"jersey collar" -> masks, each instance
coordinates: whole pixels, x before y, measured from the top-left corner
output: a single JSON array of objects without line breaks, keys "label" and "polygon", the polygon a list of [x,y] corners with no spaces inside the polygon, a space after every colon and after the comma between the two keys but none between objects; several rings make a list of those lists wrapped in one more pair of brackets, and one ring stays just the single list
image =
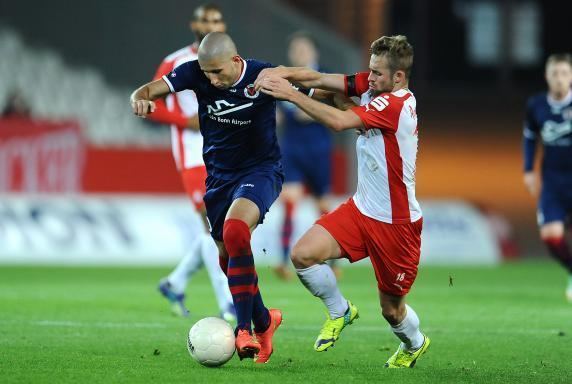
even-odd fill
[{"label": "jersey collar", "polygon": [[550,94],[547,94],[547,101],[549,105],[553,108],[561,108],[566,106],[572,102],[572,89],[570,89],[567,95],[566,95],[564,99],[560,100],[556,100],[551,97]]},{"label": "jersey collar", "polygon": [[244,59],[241,58],[242,62],[242,70],[241,74],[239,78],[231,87],[235,87],[236,86],[241,82],[244,77],[245,73],[246,73],[247,63]]}]

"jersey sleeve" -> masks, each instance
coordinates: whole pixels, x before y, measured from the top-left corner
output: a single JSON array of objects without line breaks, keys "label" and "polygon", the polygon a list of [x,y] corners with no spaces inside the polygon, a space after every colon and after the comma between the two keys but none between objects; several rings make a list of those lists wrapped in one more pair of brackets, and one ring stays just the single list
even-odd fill
[{"label": "jersey sleeve", "polygon": [[528,172],[533,171],[536,152],[537,137],[540,129],[534,117],[534,106],[533,99],[530,99],[527,104],[523,132],[523,149],[524,171]]},{"label": "jersey sleeve", "polygon": [[352,107],[351,110],[358,115],[366,129],[377,129],[393,131],[397,130],[397,124],[401,110],[397,105],[398,101],[396,100],[391,101],[391,99],[385,97],[388,95],[380,95],[370,101],[370,103],[364,105]]},{"label": "jersey sleeve", "polygon": [[167,84],[172,93],[177,92],[188,89],[193,91],[197,85],[198,81],[198,77],[200,74],[200,70],[196,61],[197,60],[183,63],[174,69],[168,74],[162,76],[163,79]]},{"label": "jersey sleeve", "polygon": [[353,75],[345,75],[344,80],[345,95],[349,97],[359,97],[364,93],[369,90],[369,85],[368,81],[369,73],[367,72],[359,72]]},{"label": "jersey sleeve", "polygon": [[[164,99],[160,98],[160,99],[155,100],[156,107],[154,112],[148,115],[148,118],[153,121],[162,124],[173,124],[180,127],[184,127],[187,123],[187,118],[181,113],[175,112],[168,109]],[[168,61],[163,61],[157,70],[153,79],[153,80],[157,80],[170,73],[173,68],[173,63]]]}]

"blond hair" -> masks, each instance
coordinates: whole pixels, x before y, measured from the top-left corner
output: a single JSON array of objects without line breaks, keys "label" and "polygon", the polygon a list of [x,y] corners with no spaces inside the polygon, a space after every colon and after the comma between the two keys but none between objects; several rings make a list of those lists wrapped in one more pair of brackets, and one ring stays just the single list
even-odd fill
[{"label": "blond hair", "polygon": [[392,73],[398,70],[404,71],[407,78],[410,76],[414,53],[412,45],[407,41],[407,37],[402,35],[397,35],[395,36],[384,36],[376,40],[371,44],[370,51],[372,55],[381,56],[386,57],[390,69]]}]

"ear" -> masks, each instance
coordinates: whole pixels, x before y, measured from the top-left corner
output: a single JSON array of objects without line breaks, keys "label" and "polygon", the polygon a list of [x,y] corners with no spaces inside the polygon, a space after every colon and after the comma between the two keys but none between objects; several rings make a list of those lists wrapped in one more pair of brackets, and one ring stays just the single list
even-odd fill
[{"label": "ear", "polygon": [[236,63],[240,63],[242,60],[242,58],[238,55],[236,55],[232,57],[232,61]]},{"label": "ear", "polygon": [[396,83],[400,83],[404,82],[405,78],[405,72],[401,70],[397,70],[394,74],[393,77],[393,81]]}]

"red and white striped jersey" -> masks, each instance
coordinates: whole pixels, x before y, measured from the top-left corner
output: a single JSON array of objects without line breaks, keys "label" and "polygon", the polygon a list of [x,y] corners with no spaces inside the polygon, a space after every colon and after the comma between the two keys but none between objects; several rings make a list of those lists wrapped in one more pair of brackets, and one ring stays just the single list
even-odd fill
[{"label": "red and white striped jersey", "polygon": [[360,212],[369,217],[387,223],[401,224],[415,222],[422,217],[421,209],[415,195],[415,174],[418,145],[416,101],[412,92],[407,89],[403,89],[390,93],[384,93],[372,98],[368,91],[368,73],[359,73],[352,77],[346,76],[346,89],[348,96],[361,96],[361,105],[352,108],[362,121],[366,131],[357,138],[358,174],[358,186],[353,199]]},{"label": "red and white striped jersey", "polygon": [[[198,105],[196,97],[193,91],[189,90],[167,95],[165,101],[160,99],[156,100],[156,111],[149,115],[150,119],[157,122],[171,125],[172,139],[172,149],[174,158],[178,169],[181,170],[204,165],[202,154],[203,139],[200,132],[189,129],[185,127],[189,118],[198,113]],[[169,74],[174,68],[186,62],[197,59],[197,43],[193,45],[183,48],[171,54],[165,58],[155,74],[154,80],[161,78],[165,75]]]}]

